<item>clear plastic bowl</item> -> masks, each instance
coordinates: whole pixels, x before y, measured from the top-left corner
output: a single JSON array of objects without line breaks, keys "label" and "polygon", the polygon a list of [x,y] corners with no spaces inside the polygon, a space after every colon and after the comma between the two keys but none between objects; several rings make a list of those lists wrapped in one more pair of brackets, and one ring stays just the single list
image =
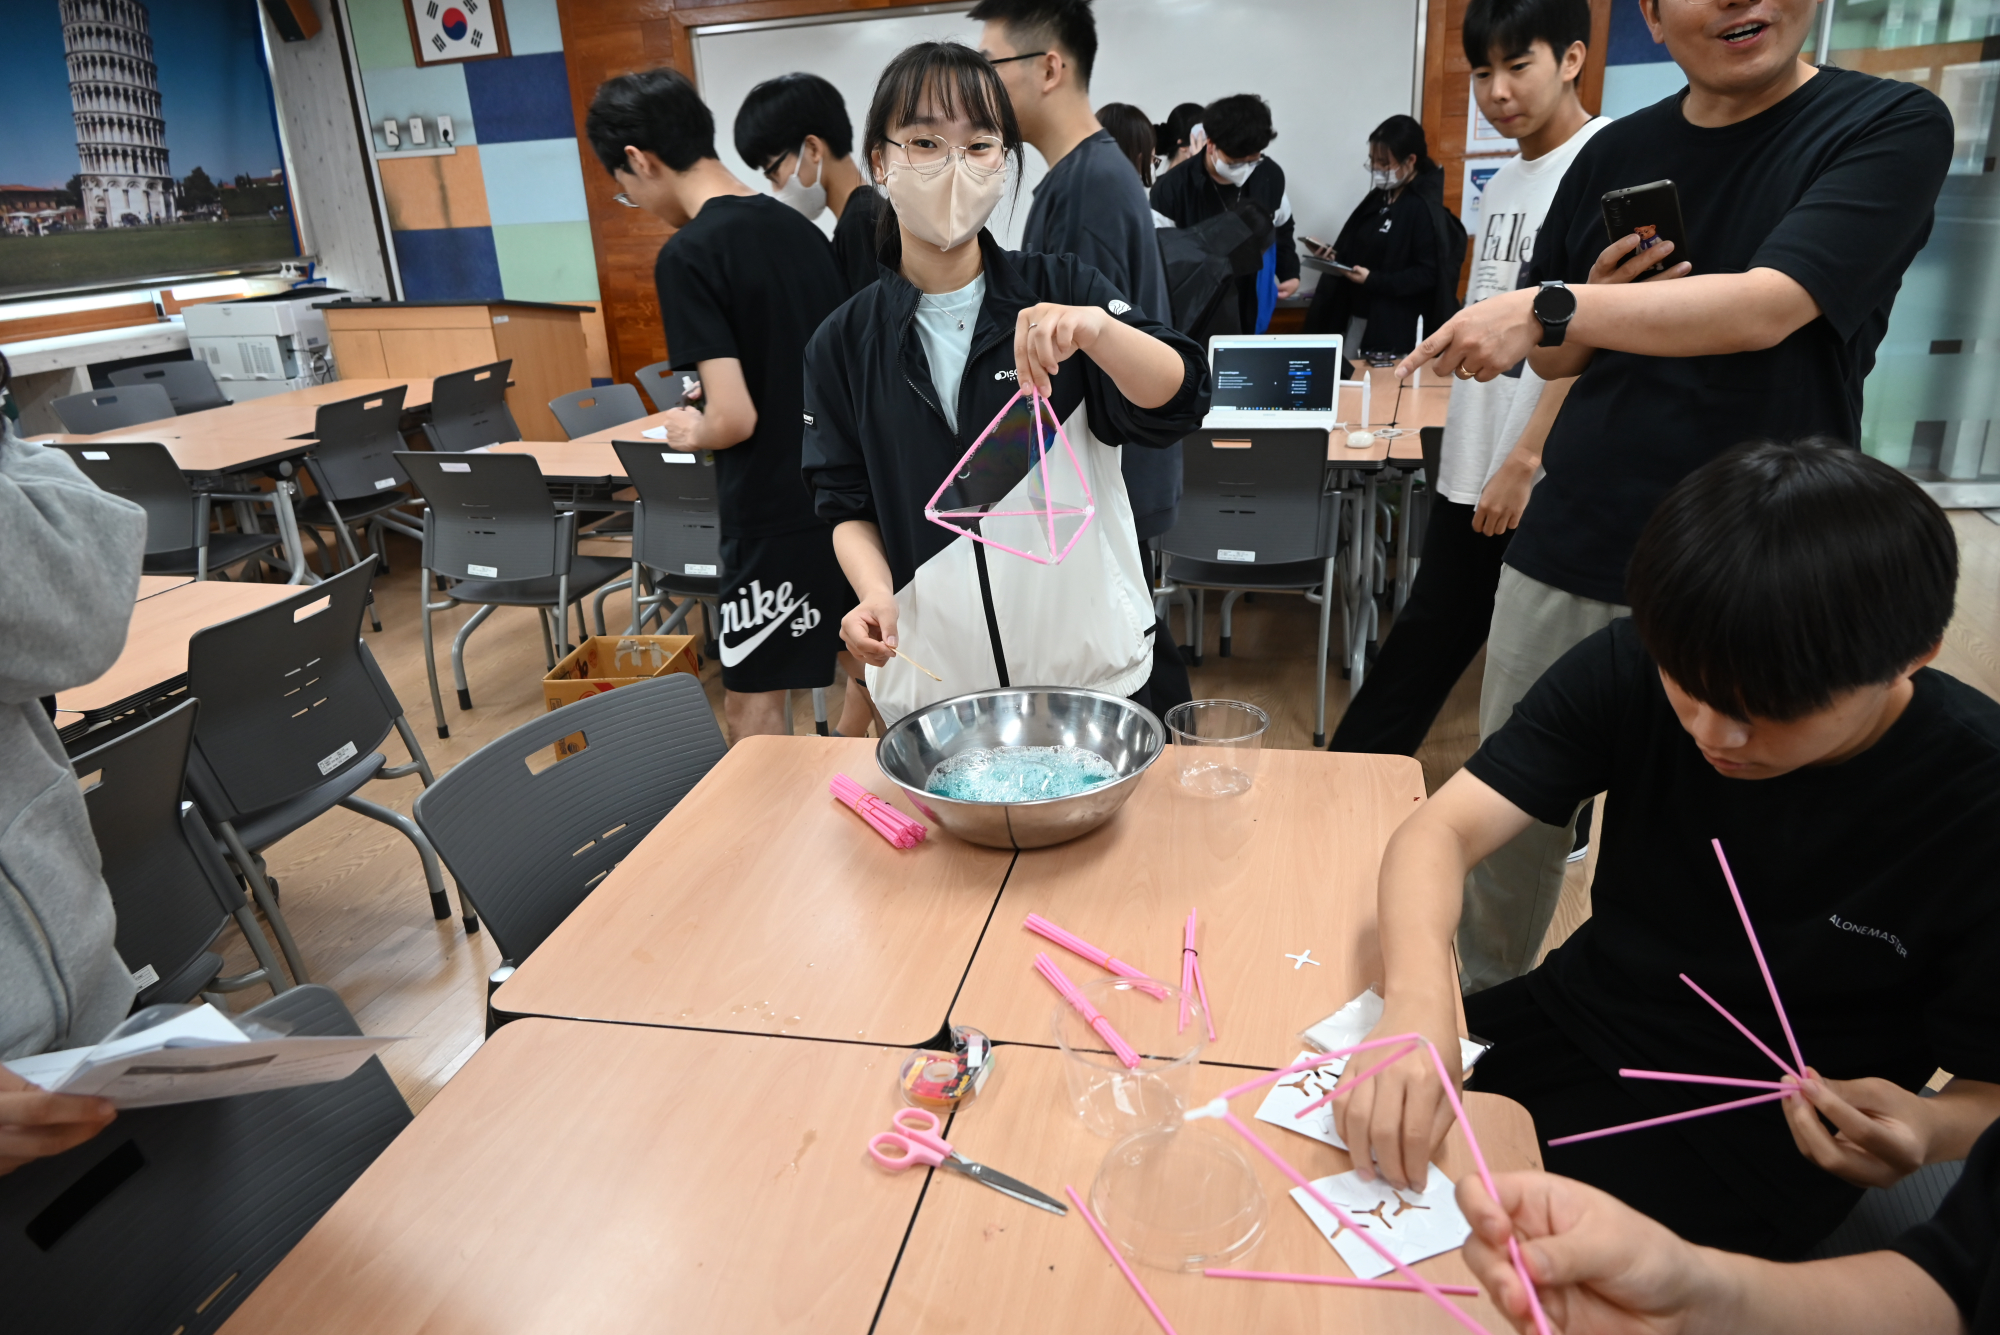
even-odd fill
[{"label": "clear plastic bowl", "polygon": [[1139,1132],[1117,1143],[1106,1156],[1091,1189],[1091,1207],[1116,1245],[1132,1260],[1157,1269],[1185,1271],[1228,1265],[1251,1251],[1262,1238],[1268,1221],[1268,1200],[1246,1156],[1219,1128],[1220,1124],[1206,1121]]}]

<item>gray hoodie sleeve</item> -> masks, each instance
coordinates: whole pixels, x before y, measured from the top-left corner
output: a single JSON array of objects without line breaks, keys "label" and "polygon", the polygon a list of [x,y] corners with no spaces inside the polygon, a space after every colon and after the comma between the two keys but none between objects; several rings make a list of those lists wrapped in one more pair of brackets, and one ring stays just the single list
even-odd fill
[{"label": "gray hoodie sleeve", "polygon": [[0,426],[0,1058],[94,1043],[127,1012],[134,993],[130,972],[115,948],[116,921],[88,814],[75,774],[37,697],[92,680],[110,667],[123,647],[142,558],[147,519],[140,507],[99,490],[58,450],[24,444]]},{"label": "gray hoodie sleeve", "polygon": [[146,514],[138,505],[98,489],[61,450],[21,442],[8,428],[0,437],[0,703],[18,704],[96,679],[110,667],[122,650],[138,582],[146,534]]}]

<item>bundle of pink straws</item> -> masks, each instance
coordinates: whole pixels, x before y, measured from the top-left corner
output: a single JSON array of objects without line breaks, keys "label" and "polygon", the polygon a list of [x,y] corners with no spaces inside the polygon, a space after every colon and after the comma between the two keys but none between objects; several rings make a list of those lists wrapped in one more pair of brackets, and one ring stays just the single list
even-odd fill
[{"label": "bundle of pink straws", "polygon": [[1045,953],[1038,951],[1033,966],[1083,1018],[1089,1026],[1102,1037],[1116,1057],[1128,1068],[1137,1069],[1141,1063],[1139,1055],[1102,1014],[1095,1009],[1081,991]]},{"label": "bundle of pink straws", "polygon": [[1140,990],[1158,999],[1164,999],[1166,988],[1142,971],[1116,958],[1037,914],[1030,913],[1023,922],[1025,927],[1108,972],[1136,981]]},{"label": "bundle of pink straws", "polygon": [[890,843],[899,848],[911,848],[926,838],[927,827],[908,816],[843,773],[837,773],[830,782],[830,790],[833,796],[858,814]]},{"label": "bundle of pink straws", "polygon": [[1183,965],[1178,1032],[1185,1031],[1188,1019],[1188,1003],[1191,989],[1197,990],[1202,1008],[1208,1039],[1216,1042],[1217,1034],[1196,946],[1197,924],[1197,910],[1191,909],[1184,925]]}]

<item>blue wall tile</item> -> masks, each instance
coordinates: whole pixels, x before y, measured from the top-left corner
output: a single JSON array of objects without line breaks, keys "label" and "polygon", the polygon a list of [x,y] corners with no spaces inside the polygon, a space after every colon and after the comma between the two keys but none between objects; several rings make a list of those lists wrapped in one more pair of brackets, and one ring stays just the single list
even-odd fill
[{"label": "blue wall tile", "polygon": [[501,299],[504,291],[491,227],[471,227],[396,231],[392,233],[406,300],[455,300],[484,301]]},{"label": "blue wall tile", "polygon": [[559,139],[525,141],[499,144],[489,142],[481,147],[481,162],[490,220],[495,225],[589,220],[578,143],[572,136]]},{"label": "blue wall tile", "polygon": [[1671,57],[1665,45],[1654,42],[1638,5],[1631,0],[1613,0],[1606,57],[1609,66],[1670,61]]},{"label": "blue wall tile", "polygon": [[510,51],[516,55],[559,51],[563,48],[557,0],[508,0],[505,9]]},{"label": "blue wall tile", "polygon": [[1601,110],[1603,115],[1616,119],[1678,93],[1686,84],[1686,78],[1677,63],[1649,63],[1608,66],[1605,72]]},{"label": "blue wall tile", "polygon": [[574,140],[576,133],[563,54],[559,51],[500,59],[465,62],[462,66],[473,118],[482,144],[563,138]]}]

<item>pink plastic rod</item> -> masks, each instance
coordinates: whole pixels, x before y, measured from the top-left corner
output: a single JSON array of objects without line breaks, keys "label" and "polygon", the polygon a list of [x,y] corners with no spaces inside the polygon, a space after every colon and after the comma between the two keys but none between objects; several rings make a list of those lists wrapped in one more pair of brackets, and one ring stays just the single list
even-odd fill
[{"label": "pink plastic rod", "polygon": [[[1369,1288],[1421,1293],[1416,1285],[1402,1280],[1376,1279],[1278,1272],[1268,1272],[1225,1269],[1205,1269],[1204,1276],[1212,1278],[1289,1282],[1339,1287]],[[1440,1284],[1436,1286],[1438,1292],[1457,1296],[1478,1296],[1481,1291],[1473,1286]]]},{"label": "pink plastic rod", "polygon": [[1787,1063],[1725,1008],[1683,972],[1679,977],[1727,1021],[1786,1073],[1803,1079],[1803,1075]]},{"label": "pink plastic rod", "polygon": [[1078,1213],[1088,1225],[1160,1327],[1169,1335],[1177,1335],[1175,1329],[1116,1247],[1100,1223],[1095,1219],[1074,1187],[1066,1184],[1065,1191]]},{"label": "pink plastic rod", "polygon": [[1141,970],[1122,961],[1037,914],[1030,913],[1024,920],[1025,927],[1108,972],[1133,980],[1141,984],[1141,990],[1158,999],[1164,999],[1166,988]]},{"label": "pink plastic rod", "polygon": [[1787,1090],[1795,1087],[1781,1082],[1739,1078],[1621,1068],[1619,1073],[1622,1077],[1671,1082],[1739,1087],[1772,1090]]},{"label": "pink plastic rod", "polygon": [[[1216,1041],[1218,1036],[1214,1021],[1214,1017],[1205,986],[1205,974],[1197,950],[1192,957],[1194,983],[1198,993],[1203,1012],[1207,1036],[1210,1042]],[[1190,911],[1190,946],[1195,928],[1196,916],[1195,910]]]},{"label": "pink plastic rod", "polygon": [[1739,1100],[1553,1139],[1546,1142],[1549,1147],[1584,1141],[1729,1111],[1767,1102],[1789,1098],[1798,1091],[1794,1086],[1780,1091],[1763,1093]]},{"label": "pink plastic rod", "polygon": [[1712,839],[1711,843],[1764,980],[1796,1067],[1795,1073],[1803,1079],[1806,1067],[1773,977],[1719,839]]},{"label": "pink plastic rod", "polygon": [[1317,1068],[1329,1062],[1355,1053],[1398,1043],[1407,1043],[1417,1036],[1411,1035],[1400,1035],[1371,1040],[1344,1048],[1333,1050],[1277,1070],[1264,1073],[1243,1083],[1223,1091],[1219,1097],[1228,1100],[1292,1074]]},{"label": "pink plastic rod", "polygon": [[1301,1118],[1358,1085],[1387,1066],[1393,1064],[1417,1049],[1418,1045],[1412,1043],[1350,1079],[1344,1076],[1336,1077],[1336,1087],[1296,1112],[1293,1117]]},{"label": "pink plastic rod", "polygon": [[1196,914],[1192,909],[1184,923],[1184,940],[1177,1033],[1184,1032],[1188,1019],[1189,994],[1193,986],[1193,969],[1198,953],[1195,946],[1196,930]]},{"label": "pink plastic rod", "polygon": [[1075,985],[1045,953],[1038,952],[1033,965],[1084,1019],[1088,1025],[1104,1039],[1121,1063],[1131,1069],[1137,1069],[1141,1063],[1138,1054],[1117,1032],[1108,1019],[1099,1012]]}]

